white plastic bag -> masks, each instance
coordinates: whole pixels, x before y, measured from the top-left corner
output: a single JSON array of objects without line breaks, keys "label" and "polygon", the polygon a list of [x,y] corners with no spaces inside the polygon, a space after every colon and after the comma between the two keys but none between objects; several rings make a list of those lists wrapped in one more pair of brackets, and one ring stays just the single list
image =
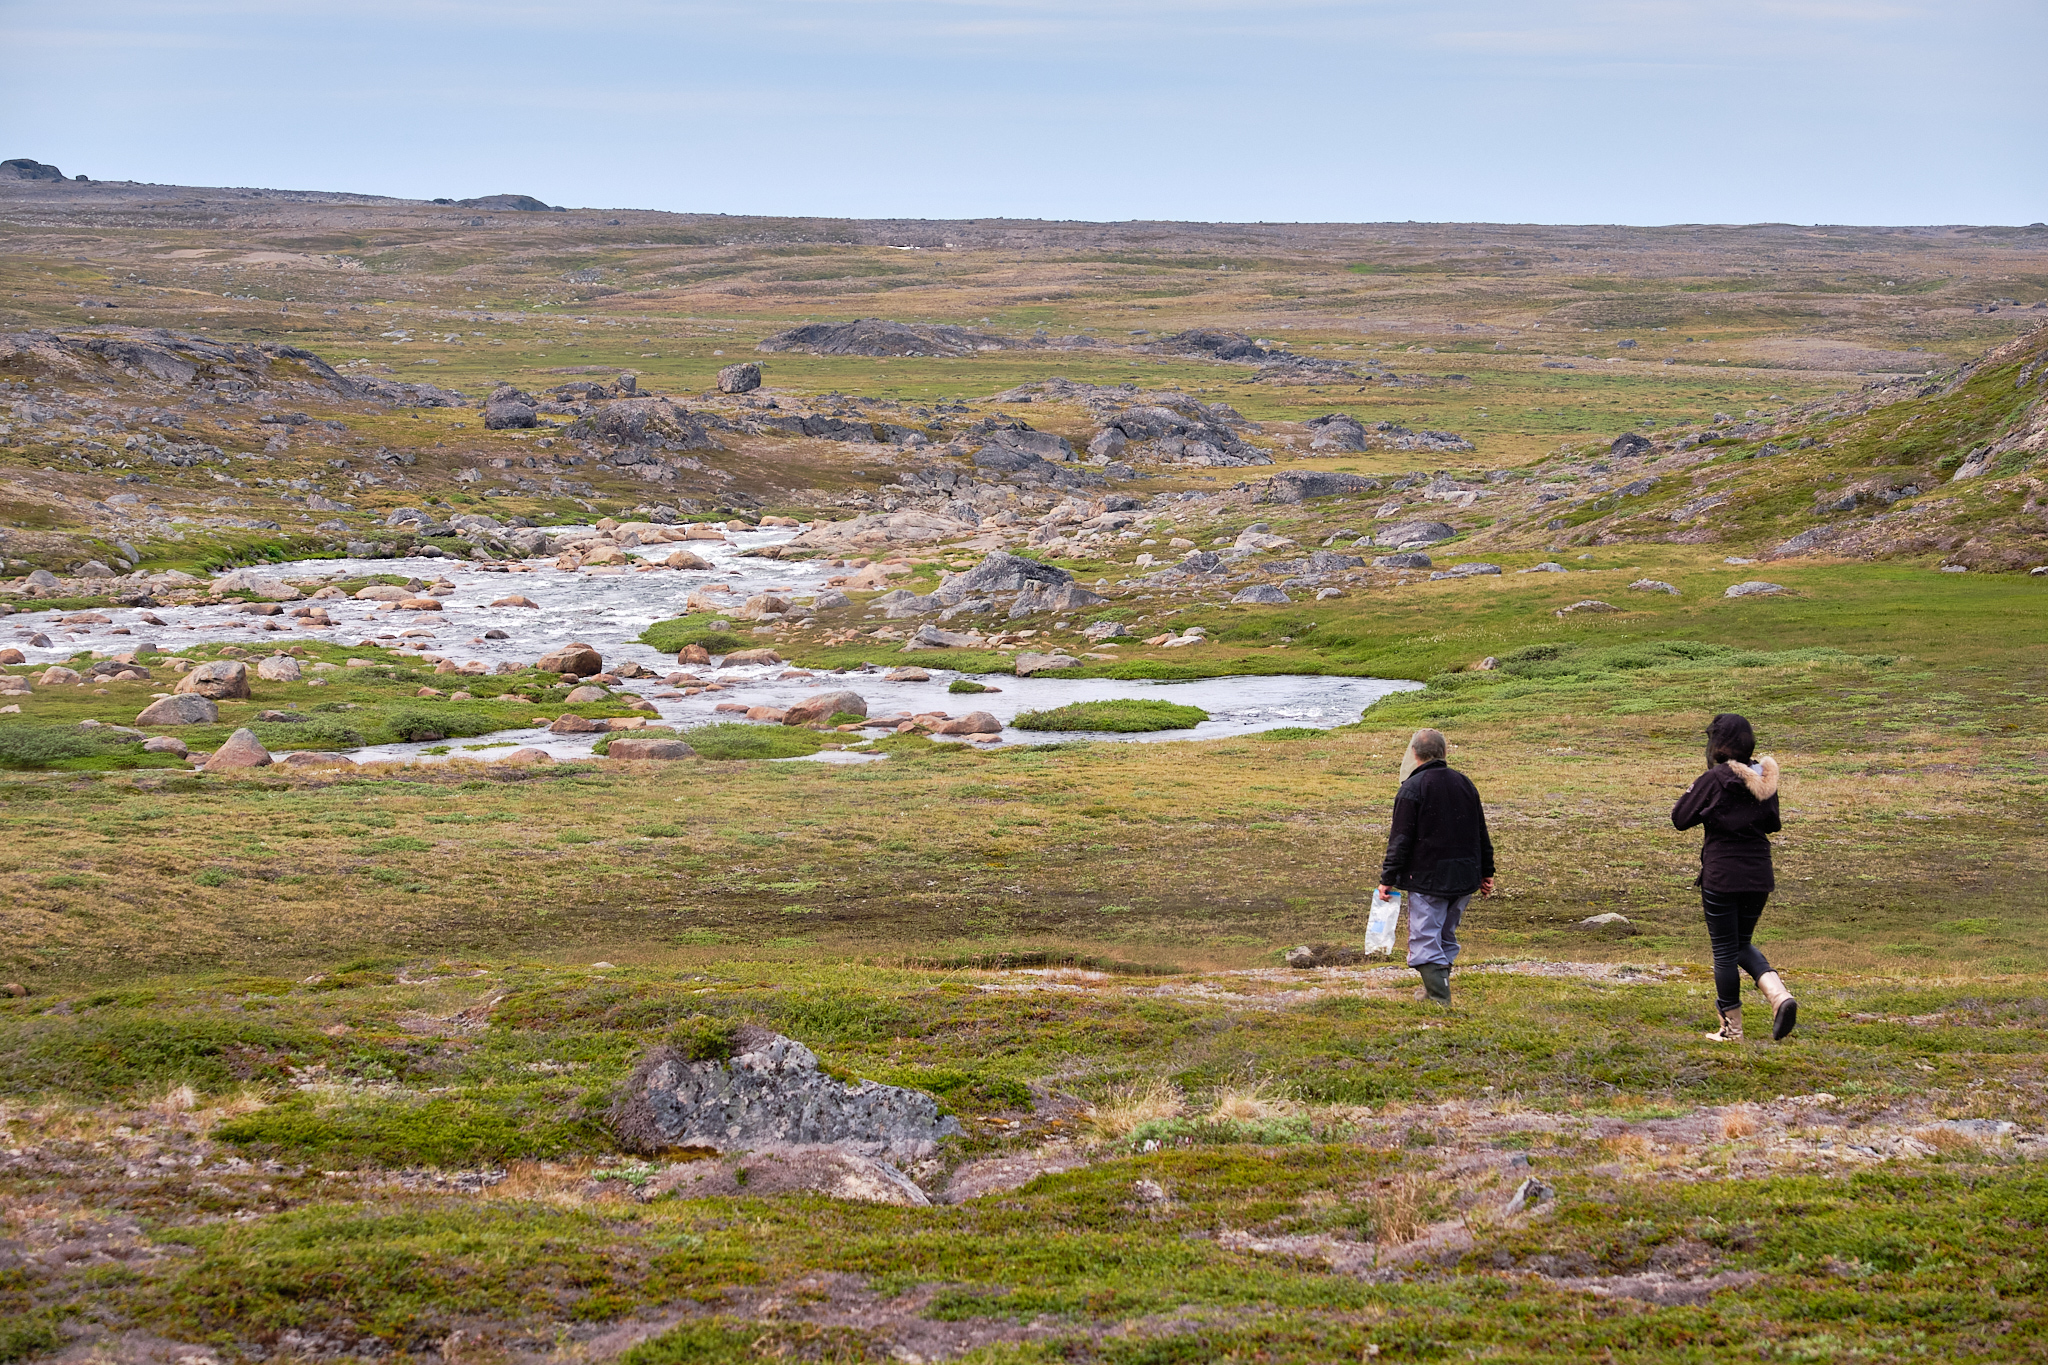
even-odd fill
[{"label": "white plastic bag", "polygon": [[1402,906],[1402,892],[1396,889],[1390,897],[1383,897],[1375,887],[1369,915],[1364,950],[1366,954],[1383,953],[1392,956],[1398,922]]}]

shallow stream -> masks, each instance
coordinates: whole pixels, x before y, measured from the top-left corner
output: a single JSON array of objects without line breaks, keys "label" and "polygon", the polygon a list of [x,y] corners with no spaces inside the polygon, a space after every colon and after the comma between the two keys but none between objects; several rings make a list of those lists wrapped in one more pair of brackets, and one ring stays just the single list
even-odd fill
[{"label": "shallow stream", "polygon": [[[730,543],[691,542],[688,547],[712,563],[711,570],[554,569],[551,560],[529,561],[530,572],[492,571],[447,558],[304,560],[262,567],[262,573],[290,580],[394,574],[455,583],[438,613],[379,611],[384,604],[351,600],[324,603],[335,625],[327,631],[287,630],[340,643],[412,648],[462,663],[530,662],[551,649],[579,640],[597,648],[610,669],[631,660],[665,675],[678,670],[673,658],[637,641],[648,625],[684,614],[687,594],[713,583],[730,584],[735,610],[752,594],[774,589],[799,597],[822,590],[828,566],[739,557],[743,550],[787,540],[792,531],[733,532]],[[1238,676],[1183,682],[982,676],[995,692],[954,696],[945,689],[961,673],[929,667],[929,681],[887,683],[882,672],[922,662],[878,641],[874,661],[883,671],[781,679],[788,665],[692,670],[727,689],[687,698],[661,697],[677,690],[656,678],[627,681],[616,688],[650,697],[665,723],[682,728],[735,718],[713,710],[721,702],[784,707],[821,688],[857,690],[872,714],[986,711],[1004,724],[1001,743],[1043,743],[1066,737],[1148,742],[1219,738],[1285,726],[1324,728],[1352,722],[1372,700],[1420,685],[1404,680],[1290,675]],[[140,609],[111,608],[112,623],[62,631],[39,614],[12,622],[19,638],[40,630],[52,640],[49,648],[20,646],[33,664],[58,664],[86,648],[108,653],[149,643],[169,653],[210,641],[242,643],[259,656],[269,634],[258,617],[224,606],[150,608],[164,626],[147,625]],[[1022,711],[1110,698],[1156,698],[1201,707],[1212,718],[1191,729],[1131,734],[1018,731],[1007,723]],[[597,736],[555,735],[525,726],[448,744],[454,754],[484,756],[513,745],[538,747],[562,759],[587,757]],[[428,759],[433,743],[374,746],[349,752],[357,761]],[[525,596],[539,608],[487,606],[509,595]],[[677,546],[647,546],[645,556],[663,558]],[[823,762],[853,758],[828,750]],[[506,632],[506,639],[483,638],[492,628]]]}]

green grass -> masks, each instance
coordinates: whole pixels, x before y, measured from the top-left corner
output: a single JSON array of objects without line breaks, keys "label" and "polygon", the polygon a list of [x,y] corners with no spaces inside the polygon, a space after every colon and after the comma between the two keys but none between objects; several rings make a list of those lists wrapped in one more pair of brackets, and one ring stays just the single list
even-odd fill
[{"label": "green grass", "polygon": [[1021,712],[1011,723],[1014,728],[1026,730],[1061,731],[1141,732],[1191,728],[1209,718],[1208,713],[1197,707],[1146,699],[1115,699],[1075,703],[1045,710]]}]

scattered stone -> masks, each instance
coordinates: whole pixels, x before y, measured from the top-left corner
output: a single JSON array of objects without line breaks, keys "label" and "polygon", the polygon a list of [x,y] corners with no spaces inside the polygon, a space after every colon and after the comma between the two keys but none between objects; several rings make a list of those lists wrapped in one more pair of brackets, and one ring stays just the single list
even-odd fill
[{"label": "scattered stone", "polygon": [[712,656],[702,644],[689,644],[677,653],[677,663],[689,665],[710,665]]},{"label": "scattered stone", "polygon": [[1512,1216],[1546,1202],[1554,1200],[1556,1196],[1555,1188],[1540,1179],[1531,1177],[1521,1182],[1515,1193],[1503,1208],[1503,1215]]},{"label": "scattered stone", "polygon": [[238,660],[219,660],[196,666],[180,678],[174,688],[175,693],[194,694],[215,700],[232,699],[248,699],[251,695],[246,664]]},{"label": "scattered stone", "polygon": [[1546,561],[1517,572],[1522,573],[1565,573],[1570,572],[1562,565],[1555,562]]},{"label": "scattered stone", "polygon": [[1354,474],[1318,471],[1287,471],[1273,476],[1262,491],[1259,500],[1273,503],[1292,504],[1315,498],[1374,491],[1382,486],[1378,480]]},{"label": "scattered stone", "polygon": [[538,609],[538,603],[522,595],[514,594],[494,600],[488,604],[491,608],[504,607]]},{"label": "scattered stone", "polygon": [[1637,580],[1628,585],[1629,590],[1643,592],[1660,592],[1675,596],[1681,595],[1675,586],[1663,581],[1645,578]]},{"label": "scattered stone", "polygon": [[152,727],[175,725],[218,724],[218,709],[214,701],[205,696],[196,694],[174,694],[155,701],[136,716],[135,725]]},{"label": "scattered stone", "polygon": [[762,648],[751,648],[732,652],[724,656],[722,663],[724,667],[773,665],[784,663],[782,657],[772,649]]},{"label": "scattered stone", "polygon": [[21,650],[11,647],[0,648],[0,665],[20,665],[26,663],[26,657]]},{"label": "scattered stone", "polygon": [[925,669],[914,667],[901,667],[893,670],[884,677],[885,682],[905,683],[929,681],[931,675]]},{"label": "scattered stone", "polygon": [[586,734],[603,733],[609,728],[604,720],[594,720],[572,713],[565,713],[554,720],[548,727],[551,733],[562,734]]},{"label": "scattered stone", "polygon": [[44,686],[60,685],[78,683],[82,677],[77,671],[61,666],[53,666],[45,671],[37,680],[38,684]]},{"label": "scattered stone", "polygon": [[248,728],[239,728],[204,762],[203,771],[214,772],[252,769],[271,765],[273,758]]},{"label": "scattered stone", "polygon": [[1732,585],[1725,591],[1724,596],[1730,598],[1737,598],[1753,596],[1785,594],[1788,590],[1781,585],[1762,581],[1746,581]]},{"label": "scattered stone", "polygon": [[528,746],[517,748],[500,758],[493,760],[494,762],[519,766],[531,765],[555,762],[553,756],[543,749]]},{"label": "scattered stone", "polygon": [[567,694],[566,701],[570,704],[581,704],[603,702],[610,699],[609,694],[603,687],[587,685],[574,688]]},{"label": "scattered stone", "polygon": [[686,549],[679,549],[672,552],[660,562],[667,568],[678,570],[707,570],[714,567],[711,562],[699,555]]},{"label": "scattered stone", "polygon": [[1376,556],[1371,563],[1376,568],[1401,569],[1427,569],[1432,567],[1433,561],[1428,554],[1416,552]]},{"label": "scattered stone", "polygon": [[413,594],[404,588],[393,585],[379,584],[372,584],[357,590],[354,596],[356,600],[399,602],[410,598]]},{"label": "scattered stone", "polygon": [[1632,926],[1632,921],[1617,912],[1608,912],[1589,917],[1578,921],[1579,927],[1594,928],[1609,926]]},{"label": "scattered stone", "polygon": [[1291,601],[1287,594],[1279,587],[1269,584],[1258,584],[1243,588],[1230,599],[1231,604],[1285,604]]},{"label": "scattered stone", "polygon": [[261,660],[257,666],[257,675],[259,679],[270,681],[297,681],[301,676],[301,668],[298,660],[288,655],[276,655]]},{"label": "scattered stone", "polygon": [[158,735],[145,740],[142,751],[149,753],[170,753],[183,758],[190,752],[184,741],[174,736]]},{"label": "scattered stone", "polygon": [[1498,565],[1483,563],[1467,563],[1457,565],[1445,571],[1433,572],[1429,576],[1431,581],[1464,578],[1474,576],[1498,576],[1503,572]]},{"label": "scattered stone", "polygon": [[1599,600],[1587,599],[1556,610],[1553,615],[1561,618],[1573,614],[1585,613],[1590,614],[1611,613],[1618,612],[1618,608]]},{"label": "scattered stone", "polygon": [[867,1081],[847,1085],[821,1072],[816,1056],[800,1042],[745,1023],[732,1032],[730,1058],[695,1060],[677,1047],[661,1046],[643,1057],[606,1116],[614,1134],[625,1148],[648,1153],[690,1145],[730,1152],[790,1143],[834,1143],[866,1155],[918,1158],[932,1154],[940,1140],[962,1133],[958,1120],[940,1116],[934,1097],[919,1091]]}]

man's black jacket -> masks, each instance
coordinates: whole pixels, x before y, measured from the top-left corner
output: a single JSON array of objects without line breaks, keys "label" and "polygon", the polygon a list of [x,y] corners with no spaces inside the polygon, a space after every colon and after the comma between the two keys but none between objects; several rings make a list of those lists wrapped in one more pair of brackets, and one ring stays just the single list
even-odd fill
[{"label": "man's black jacket", "polygon": [[1388,845],[1380,880],[1382,885],[1434,895],[1462,896],[1473,892],[1495,873],[1494,855],[1480,799],[1473,782],[1440,759],[1419,766],[1404,782],[1396,796]]}]

